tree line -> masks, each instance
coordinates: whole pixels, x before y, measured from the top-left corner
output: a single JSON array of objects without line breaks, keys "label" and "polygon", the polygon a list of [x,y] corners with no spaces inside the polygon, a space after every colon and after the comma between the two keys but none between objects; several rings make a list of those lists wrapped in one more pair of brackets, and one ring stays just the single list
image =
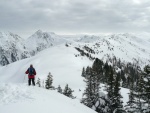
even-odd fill
[{"label": "tree line", "polygon": [[[123,65],[120,60],[118,61],[114,58],[113,57],[112,63],[109,64],[107,60],[104,64],[104,62],[97,58],[96,58],[92,66],[93,67],[89,67],[83,68],[81,76],[84,77],[84,82],[86,83],[86,87],[84,92],[83,94],[83,98],[81,99],[81,103],[93,109],[99,113],[125,113],[123,112],[132,113],[149,113],[150,111],[150,74],[149,76],[150,69],[146,65],[143,71],[139,70],[139,67],[130,63],[127,63],[127,65]],[[126,106],[123,106],[122,95],[120,92],[121,86],[125,86],[130,89],[129,97],[129,101],[127,102]],[[104,89],[107,93],[107,95],[101,95],[100,93],[101,87],[100,83],[104,83]],[[124,75],[128,75],[127,77],[123,76],[122,78],[122,73],[124,73]],[[130,78],[128,82],[128,77],[130,77]],[[126,80],[124,82],[123,78],[124,79]]]},{"label": "tree line", "polygon": [[58,92],[59,93],[64,95],[68,97],[73,99],[77,97],[74,97],[73,94],[74,90],[71,89],[67,83],[64,89],[62,89],[60,85],[56,88],[52,85],[53,81],[53,77],[51,73],[49,72],[48,76],[47,74],[47,79],[45,80],[45,84],[43,80],[43,86],[39,77],[37,80],[37,83],[35,83],[39,86],[37,87],[42,87],[48,90],[57,90]]}]

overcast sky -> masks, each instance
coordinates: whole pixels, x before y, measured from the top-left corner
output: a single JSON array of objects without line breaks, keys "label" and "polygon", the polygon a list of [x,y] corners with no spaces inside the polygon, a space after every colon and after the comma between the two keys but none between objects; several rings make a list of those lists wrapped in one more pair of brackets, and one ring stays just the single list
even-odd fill
[{"label": "overcast sky", "polygon": [[57,34],[70,34],[91,33],[89,34],[98,33],[109,33],[132,32],[150,32],[150,0],[0,0],[0,31],[10,31],[18,34],[23,37],[29,36],[39,29],[45,31],[54,32]]}]

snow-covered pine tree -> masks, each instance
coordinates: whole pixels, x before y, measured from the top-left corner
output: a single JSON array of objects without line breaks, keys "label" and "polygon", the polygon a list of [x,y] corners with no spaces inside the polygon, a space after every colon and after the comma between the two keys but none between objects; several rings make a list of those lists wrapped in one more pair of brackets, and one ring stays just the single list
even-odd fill
[{"label": "snow-covered pine tree", "polygon": [[135,106],[136,102],[134,93],[134,89],[133,86],[134,88],[134,83],[132,79],[130,87],[129,100],[127,103],[127,105],[125,105],[125,109],[127,112],[128,113],[135,113],[136,111],[136,104]]},{"label": "snow-covered pine tree", "polygon": [[62,94],[62,87],[61,89],[60,84],[57,89],[58,92]]},{"label": "snow-covered pine tree", "polygon": [[103,81],[104,78],[103,73],[103,64],[104,66],[103,61],[99,60],[101,59],[96,58],[92,66],[92,69],[93,71],[96,75],[98,84],[100,84],[100,81]]},{"label": "snow-covered pine tree", "polygon": [[63,92],[64,95],[73,99],[75,98],[72,93],[74,92],[70,87],[69,89],[68,83],[65,87],[65,88]]},{"label": "snow-covered pine tree", "polygon": [[99,60],[101,59],[96,58],[92,66],[93,71],[97,73],[98,74],[104,73],[103,72],[103,61]]},{"label": "snow-covered pine tree", "polygon": [[85,77],[88,77],[90,74],[91,67],[87,66],[86,70],[85,71]]},{"label": "snow-covered pine tree", "polygon": [[101,95],[98,100],[95,104],[94,108],[95,107],[96,108],[95,111],[97,111],[99,113],[108,113],[108,100],[106,96],[103,96]]},{"label": "snow-covered pine tree", "polygon": [[81,76],[84,77],[85,77],[86,74],[85,69],[84,67],[83,67]]},{"label": "snow-covered pine tree", "polygon": [[49,71],[48,77],[47,75],[47,79],[45,83],[45,88],[48,89],[53,88],[52,84],[53,82],[53,78],[51,77],[53,77]]},{"label": "snow-covered pine tree", "polygon": [[36,84],[40,87],[41,87],[41,84],[40,79],[39,77]]},{"label": "snow-covered pine tree", "polygon": [[109,72],[110,69],[108,68],[110,68],[107,62],[104,64],[104,69],[103,67],[104,72],[104,76],[103,83],[106,83],[107,85],[107,83]]},{"label": "snow-covered pine tree", "polygon": [[97,108],[100,108],[97,106],[96,105],[97,102],[99,101],[101,105],[100,98],[99,100],[100,96],[99,98],[100,84],[100,78],[99,74],[94,71],[92,71],[92,91],[93,97],[92,95],[93,101],[93,105],[94,103],[96,104],[92,106],[92,110],[93,109],[98,112],[102,110]]},{"label": "snow-covered pine tree", "polygon": [[116,113],[122,113],[124,111],[122,103],[124,102],[120,99],[123,98],[120,92],[120,88],[121,90],[120,85],[120,74],[117,74],[114,84],[114,92],[113,105],[112,105],[114,110],[116,110]]},{"label": "snow-covered pine tree", "polygon": [[84,80],[84,81],[86,84],[86,89],[84,91],[83,96],[81,100],[81,104],[82,103],[87,106],[91,108],[92,108],[93,104],[91,97],[92,93],[92,83],[91,78],[92,80],[91,72],[92,74],[91,69],[92,68],[88,67],[86,69],[86,76]]},{"label": "snow-covered pine tree", "polygon": [[81,100],[81,104],[82,103],[87,106],[94,109],[94,110],[98,110],[97,109],[96,107],[98,106],[95,106],[96,102],[99,101],[99,85],[100,83],[97,77],[97,74],[91,69],[93,68],[88,67],[86,70],[86,76],[84,81],[86,84],[86,88],[83,94],[83,96]]},{"label": "snow-covered pine tree", "polygon": [[139,113],[143,113],[143,112],[145,108],[143,107],[145,102],[144,101],[143,99],[145,94],[144,95],[145,91],[145,84],[144,77],[141,73],[140,76],[141,77],[139,77],[137,85],[136,90],[134,94],[137,99],[136,104],[136,112]]},{"label": "snow-covered pine tree", "polygon": [[122,82],[123,80],[122,87],[125,87],[126,89],[127,85],[126,80],[125,73],[123,69],[121,69],[121,73],[120,71]]},{"label": "snow-covered pine tree", "polygon": [[83,97],[81,100],[81,104],[82,103],[87,106],[91,108],[92,108],[93,104],[92,95],[93,97],[92,91],[92,87],[93,89],[92,84],[92,71],[90,70],[93,70],[89,67],[87,67],[86,70],[86,76],[84,80],[84,81],[86,84],[86,89],[84,90]]},{"label": "snow-covered pine tree", "polygon": [[146,107],[145,110],[146,108],[145,112],[148,113],[150,113],[150,66],[146,65],[148,66],[145,66],[144,71],[143,75],[144,73],[145,83],[145,95],[144,99],[146,102],[147,106],[144,107]]},{"label": "snow-covered pine tree", "polygon": [[107,78],[106,77],[107,81],[106,79],[107,83],[105,85],[105,91],[107,91],[107,100],[105,101],[108,106],[107,112],[112,113],[114,109],[113,105],[114,99],[113,101],[114,97],[114,75],[113,68],[110,66],[108,66],[105,70],[105,75]]}]

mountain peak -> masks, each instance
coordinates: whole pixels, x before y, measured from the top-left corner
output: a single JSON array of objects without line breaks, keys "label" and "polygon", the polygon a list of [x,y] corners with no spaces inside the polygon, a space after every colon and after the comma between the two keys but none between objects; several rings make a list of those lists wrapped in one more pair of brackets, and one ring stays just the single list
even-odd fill
[{"label": "mountain peak", "polygon": [[40,37],[43,37],[43,35],[48,35],[46,36],[51,35],[57,35],[53,32],[43,32],[43,31],[39,29],[39,30],[36,31],[33,35],[35,36],[36,35]]},{"label": "mountain peak", "polygon": [[42,34],[43,32],[43,31],[39,29],[39,30],[36,31],[35,34]]}]

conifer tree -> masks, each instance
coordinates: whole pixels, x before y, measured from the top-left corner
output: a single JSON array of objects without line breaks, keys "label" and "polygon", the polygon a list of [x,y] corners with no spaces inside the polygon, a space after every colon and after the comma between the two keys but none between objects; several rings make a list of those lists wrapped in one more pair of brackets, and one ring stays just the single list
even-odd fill
[{"label": "conifer tree", "polygon": [[[147,76],[149,78],[147,75],[149,74],[145,71],[144,73],[142,72],[141,72],[136,85],[136,89],[133,89],[133,85],[134,87],[133,82],[130,87],[130,92],[128,104],[126,105],[126,109],[128,113],[149,113],[150,111],[149,106],[148,102],[149,104],[149,91],[150,91],[149,87],[150,85],[147,84],[148,82]],[[131,78],[132,82],[134,81]]]},{"label": "conifer tree", "polygon": [[[96,75],[97,79],[96,77],[97,82],[103,81],[104,78],[103,73],[103,63],[100,59],[96,58],[92,66],[92,71],[93,69],[94,74],[96,74]],[[100,84],[100,83],[99,82],[99,84]]]},{"label": "conifer tree", "polygon": [[62,94],[62,87],[61,89],[60,84],[57,89],[58,92]]},{"label": "conifer tree", "polygon": [[74,92],[70,87],[69,89],[68,83],[65,87],[65,88],[63,92],[64,95],[71,98],[75,98],[72,93]]},{"label": "conifer tree", "polygon": [[134,92],[133,86],[134,88],[134,84],[133,79],[130,86],[129,100],[127,103],[127,105],[125,105],[125,109],[127,112],[128,113],[135,113],[136,111],[136,102]]},{"label": "conifer tree", "polygon": [[47,75],[47,79],[45,83],[45,88],[48,89],[52,88],[53,86],[52,87],[53,80],[52,76],[53,77],[49,71],[48,77]]},{"label": "conifer tree", "polygon": [[89,69],[85,71],[87,71],[86,75],[87,73],[87,76],[84,81],[86,84],[86,88],[83,94],[83,98],[81,99],[81,103],[82,103],[91,108],[92,108],[92,105],[93,107],[98,100],[99,96],[99,84],[96,79],[97,79],[97,77],[93,70],[91,69],[93,68],[86,68]]},{"label": "conifer tree", "polygon": [[137,99],[136,106],[136,112],[139,113],[137,112],[142,113],[144,110],[142,105],[144,104],[142,97],[143,99],[144,96],[144,91],[145,87],[144,83],[145,85],[143,75],[140,75],[140,77],[138,81],[137,88],[136,86],[136,91],[134,95],[135,95]]},{"label": "conifer tree", "polygon": [[40,87],[41,87],[41,84],[40,79],[39,77],[36,84]]},{"label": "conifer tree", "polygon": [[144,98],[146,102],[147,106],[145,111],[148,113],[150,112],[150,66],[146,65],[148,66],[145,66],[144,70],[144,74],[143,72],[145,79],[145,98]]},{"label": "conifer tree", "polygon": [[113,105],[112,104],[114,111],[116,108],[116,113],[118,113],[122,111],[123,111],[123,104],[122,106],[123,101],[121,100],[122,96],[120,93],[120,88],[121,90],[120,85],[120,76],[119,73],[116,77],[115,81],[114,85],[115,83],[114,88],[114,92]]},{"label": "conifer tree", "polygon": [[86,75],[85,68],[83,67],[82,71],[82,75],[80,76],[85,77]]},{"label": "conifer tree", "polygon": [[104,71],[105,74],[104,75],[103,83],[106,83],[107,85],[108,76],[110,72],[109,71],[110,69],[108,68],[110,68],[107,62],[104,64],[104,69],[103,67]]},{"label": "conifer tree", "polygon": [[114,100],[113,101],[114,97],[114,72],[112,67],[110,66],[108,66],[105,70],[105,76],[107,77],[106,80],[107,78],[106,82],[107,81],[105,85],[105,90],[107,93],[107,100],[105,100],[106,103],[108,107],[107,112],[112,113],[114,109],[113,105],[114,103],[113,104]]},{"label": "conifer tree", "polygon": [[91,74],[91,68],[87,67],[86,70],[86,76],[84,80],[84,81],[86,84],[86,88],[83,94],[83,99],[82,97],[81,103],[82,103],[87,106],[91,108],[92,106],[92,101],[91,97],[92,91],[92,84],[91,77],[92,79]]},{"label": "conifer tree", "polygon": [[96,58],[92,66],[93,71],[98,74],[101,74],[103,72],[102,65],[103,67],[103,63],[100,59]]},{"label": "conifer tree", "polygon": [[91,71],[90,73],[91,67],[87,66],[85,73],[85,77],[91,76],[90,75]]},{"label": "conifer tree", "polygon": [[114,82],[113,69],[110,65],[109,68],[109,70],[107,71],[109,71],[107,76],[108,76],[107,80],[108,78],[107,82],[108,88],[107,89],[108,93],[108,97],[111,97],[113,93],[114,87]]}]

